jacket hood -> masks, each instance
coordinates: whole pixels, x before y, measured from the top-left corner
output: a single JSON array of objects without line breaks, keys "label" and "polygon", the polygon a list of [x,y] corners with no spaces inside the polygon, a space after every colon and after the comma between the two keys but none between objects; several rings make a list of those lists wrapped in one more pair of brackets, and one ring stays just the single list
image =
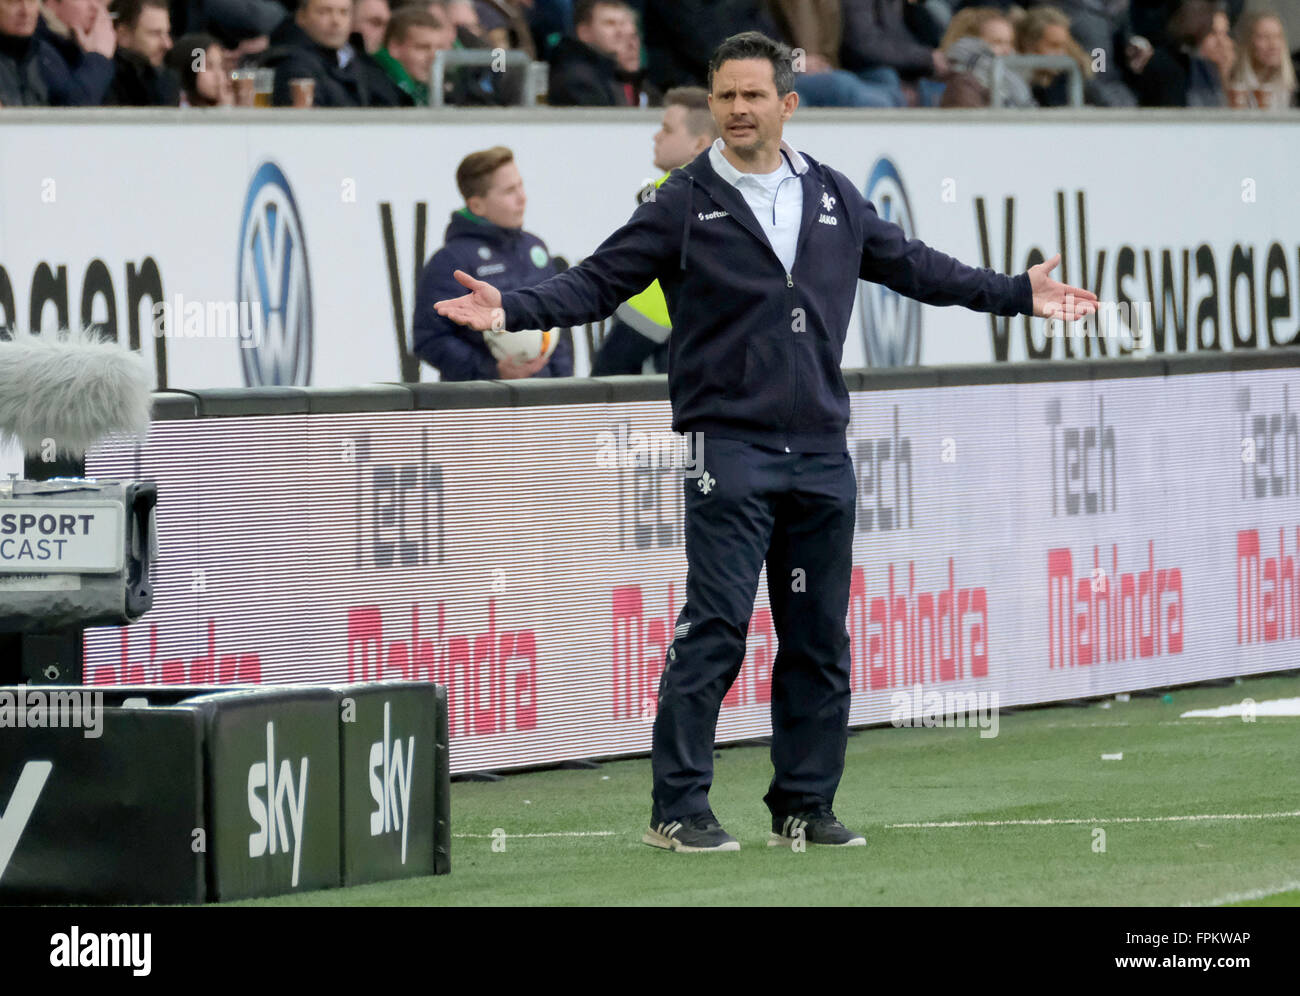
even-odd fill
[{"label": "jacket hood", "polygon": [[451,243],[454,239],[467,238],[479,241],[486,241],[494,245],[508,247],[516,244],[528,234],[521,228],[505,228],[473,214],[465,207],[451,213],[450,219],[444,235],[444,243]]}]

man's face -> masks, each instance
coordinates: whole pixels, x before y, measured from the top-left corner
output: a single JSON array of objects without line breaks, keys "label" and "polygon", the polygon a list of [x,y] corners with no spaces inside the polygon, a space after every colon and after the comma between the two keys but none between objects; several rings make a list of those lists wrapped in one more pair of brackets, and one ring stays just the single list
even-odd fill
[{"label": "man's face", "polygon": [[26,37],[31,36],[35,31],[39,17],[39,0],[0,0],[0,32],[15,36]]},{"label": "man's face", "polygon": [[487,194],[481,197],[471,197],[467,205],[472,212],[499,226],[506,228],[522,228],[526,201],[522,179],[516,164],[512,161],[501,166],[493,173]]},{"label": "man's face", "polygon": [[307,0],[295,16],[298,24],[316,44],[333,49],[339,49],[346,43],[351,23],[352,12],[349,0]]},{"label": "man's face", "polygon": [[620,9],[621,21],[619,32],[619,45],[617,59],[620,68],[627,72],[635,72],[640,68],[641,54],[641,42],[635,18],[631,11]]},{"label": "man's face", "polygon": [[89,31],[94,22],[99,6],[96,0],[50,0],[49,5],[50,9],[59,20],[70,27],[85,31]]},{"label": "man's face", "polygon": [[727,147],[744,158],[749,158],[779,149],[784,123],[790,118],[798,104],[798,97],[793,91],[782,98],[778,98],[774,78],[774,67],[768,59],[734,59],[723,63],[714,74],[712,90],[709,96],[710,108]]},{"label": "man's face", "polygon": [[373,55],[382,45],[383,37],[390,18],[390,12],[387,0],[357,0],[353,9],[352,31],[359,32],[364,40],[366,52]]},{"label": "man's face", "polygon": [[593,11],[589,22],[577,26],[576,33],[578,40],[611,57],[617,57],[623,41],[626,13],[618,7],[598,3]]},{"label": "man's face", "polygon": [[669,105],[664,112],[660,130],[654,135],[654,164],[657,169],[666,172],[684,165],[694,159],[708,142],[707,138],[693,134],[689,128],[689,112],[682,105]]},{"label": "man's face", "polygon": [[436,52],[439,32],[426,26],[414,25],[408,29],[405,38],[400,41],[394,41],[389,47],[389,52],[406,70],[417,81],[426,85],[430,81],[432,61]]},{"label": "man's face", "polygon": [[172,46],[172,40],[170,36],[170,19],[168,10],[152,6],[146,6],[141,9],[140,17],[134,30],[121,26],[117,27],[117,40],[119,46],[144,56],[155,69],[162,65],[165,55]]}]

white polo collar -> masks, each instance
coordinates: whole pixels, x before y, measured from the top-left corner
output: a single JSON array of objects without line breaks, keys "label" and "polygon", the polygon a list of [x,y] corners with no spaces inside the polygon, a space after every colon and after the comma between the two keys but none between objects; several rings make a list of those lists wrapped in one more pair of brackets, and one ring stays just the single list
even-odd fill
[{"label": "white polo collar", "polygon": [[[714,143],[709,152],[710,164],[719,177],[735,187],[742,178],[755,175],[741,172],[732,165],[722,153],[725,146],[723,139],[719,138]],[[786,156],[796,175],[801,175],[809,170],[806,160],[783,139],[780,147],[782,153]]]}]

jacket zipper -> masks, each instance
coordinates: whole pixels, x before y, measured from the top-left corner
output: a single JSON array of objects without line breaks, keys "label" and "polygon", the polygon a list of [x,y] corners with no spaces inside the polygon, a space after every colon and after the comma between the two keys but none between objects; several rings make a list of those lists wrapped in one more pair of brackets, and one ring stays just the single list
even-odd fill
[{"label": "jacket zipper", "polygon": [[[794,285],[792,274],[787,271],[786,276],[788,292],[788,305],[787,314],[791,320],[791,335],[788,337],[792,386],[790,408],[785,423],[785,430],[788,436],[797,405],[798,371],[798,358],[799,352],[796,339],[797,334],[794,330],[794,313],[795,295],[793,291]],[[789,445],[784,448],[789,452]]]}]

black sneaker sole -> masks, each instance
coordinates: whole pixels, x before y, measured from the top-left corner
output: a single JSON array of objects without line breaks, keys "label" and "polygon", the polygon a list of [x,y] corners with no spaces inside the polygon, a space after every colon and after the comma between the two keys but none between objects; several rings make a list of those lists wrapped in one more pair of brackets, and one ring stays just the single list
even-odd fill
[{"label": "black sneaker sole", "polygon": [[675,838],[662,835],[652,828],[643,835],[642,842],[651,846],[663,849],[686,853],[720,851],[740,851],[740,842],[733,839],[721,843],[715,846],[690,846]]}]

